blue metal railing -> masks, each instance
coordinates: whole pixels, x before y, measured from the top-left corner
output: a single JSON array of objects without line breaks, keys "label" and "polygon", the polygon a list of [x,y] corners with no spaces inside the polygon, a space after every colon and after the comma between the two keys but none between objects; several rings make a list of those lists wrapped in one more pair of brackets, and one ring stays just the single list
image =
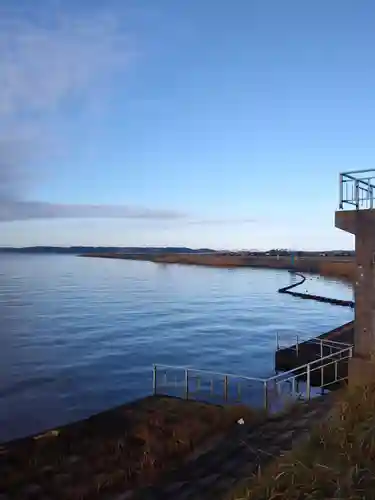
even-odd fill
[{"label": "blue metal railing", "polygon": [[374,209],[375,189],[375,169],[371,169],[367,170],[362,170],[340,173],[340,183],[339,208],[342,209],[347,205],[354,206],[356,210],[363,209]]}]

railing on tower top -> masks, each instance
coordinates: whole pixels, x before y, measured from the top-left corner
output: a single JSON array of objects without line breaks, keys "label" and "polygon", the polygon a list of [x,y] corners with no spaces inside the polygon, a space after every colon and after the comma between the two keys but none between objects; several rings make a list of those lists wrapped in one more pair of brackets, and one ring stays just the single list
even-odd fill
[{"label": "railing on tower top", "polygon": [[371,169],[367,170],[363,170],[340,173],[340,202],[339,206],[341,210],[347,205],[354,206],[356,210],[363,209],[374,209],[375,191],[375,169]]}]

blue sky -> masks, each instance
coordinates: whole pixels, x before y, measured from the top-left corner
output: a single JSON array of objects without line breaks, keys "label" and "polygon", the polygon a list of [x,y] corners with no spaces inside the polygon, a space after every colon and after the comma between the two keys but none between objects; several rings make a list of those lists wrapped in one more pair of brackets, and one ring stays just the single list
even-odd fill
[{"label": "blue sky", "polygon": [[334,212],[338,204],[338,172],[372,167],[374,155],[375,43],[375,2],[362,0],[298,0],[187,0],[81,1],[79,6],[69,1],[6,1],[1,4],[0,64],[3,68],[0,89],[0,245],[185,245],[194,247],[239,248],[297,247],[302,248],[352,248],[352,237],[334,228]]}]

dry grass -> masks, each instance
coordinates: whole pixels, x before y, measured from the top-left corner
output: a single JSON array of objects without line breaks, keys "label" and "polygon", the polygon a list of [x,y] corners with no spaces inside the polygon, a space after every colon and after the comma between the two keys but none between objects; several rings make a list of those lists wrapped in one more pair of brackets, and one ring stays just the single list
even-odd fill
[{"label": "dry grass", "polygon": [[238,500],[242,499],[253,500],[279,500],[283,499],[294,500],[310,499],[319,500],[332,499],[363,500],[375,498],[375,385],[357,388],[356,392],[347,390],[336,404],[332,416],[313,432],[308,442],[279,459],[256,478],[249,482],[246,487],[230,498]]},{"label": "dry grass", "polygon": [[[155,257],[151,257],[150,260],[161,263],[173,263],[221,267],[254,267],[278,269],[290,269],[292,266],[290,257],[282,257],[278,259],[274,257],[250,257],[213,255],[181,254],[166,254]],[[346,260],[323,257],[324,258],[304,258],[296,260],[293,267],[296,271],[306,272],[353,282],[355,275],[355,263],[353,259]]]},{"label": "dry grass", "polygon": [[[281,257],[278,259],[274,257],[260,256],[237,256],[214,254],[191,254],[169,253],[154,255],[125,255],[118,253],[104,253],[102,254],[87,254],[83,256],[94,257],[149,261],[157,263],[172,264],[194,265],[227,268],[240,267],[253,267],[279,269],[291,269],[291,257]],[[328,257],[312,258],[306,257],[296,259],[293,267],[296,271],[312,273],[348,281],[354,283],[355,275],[355,264],[354,259],[334,258]]]},{"label": "dry grass", "polygon": [[[355,276],[355,270],[356,268],[354,260],[343,261],[327,260],[322,259],[322,260],[315,263],[317,269],[313,271],[323,276],[337,278],[345,280],[350,282],[354,282]],[[300,270],[307,272],[308,269],[304,268],[302,264],[302,269]]]},{"label": "dry grass", "polygon": [[242,416],[248,420],[259,418],[256,413],[242,407],[223,407],[165,397],[150,397],[94,416],[89,419],[63,427],[38,438],[29,438],[9,443],[0,448],[0,494],[6,494],[10,498],[23,499],[33,492],[33,498],[77,499],[95,499],[102,495],[121,492],[127,489],[152,483],[164,472],[181,464],[190,454],[213,438],[225,432]]}]

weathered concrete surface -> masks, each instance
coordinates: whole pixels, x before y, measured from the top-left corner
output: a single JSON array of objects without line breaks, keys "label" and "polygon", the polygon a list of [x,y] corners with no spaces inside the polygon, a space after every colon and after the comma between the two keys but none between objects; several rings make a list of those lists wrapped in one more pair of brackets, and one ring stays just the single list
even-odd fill
[{"label": "weathered concrete surface", "polygon": [[354,282],[355,290],[355,323],[354,342],[355,348],[354,355],[359,359],[351,361],[350,373],[351,377],[350,383],[357,384],[363,373],[364,381],[370,371],[368,361],[374,360],[375,346],[375,209],[368,210],[345,211],[336,212],[335,221],[337,227],[355,235],[356,269]]},{"label": "weathered concrete surface", "polygon": [[373,383],[375,379],[375,364],[374,360],[364,359],[357,356],[352,358],[349,363],[349,388],[356,388],[357,386],[365,384],[371,382]]}]

